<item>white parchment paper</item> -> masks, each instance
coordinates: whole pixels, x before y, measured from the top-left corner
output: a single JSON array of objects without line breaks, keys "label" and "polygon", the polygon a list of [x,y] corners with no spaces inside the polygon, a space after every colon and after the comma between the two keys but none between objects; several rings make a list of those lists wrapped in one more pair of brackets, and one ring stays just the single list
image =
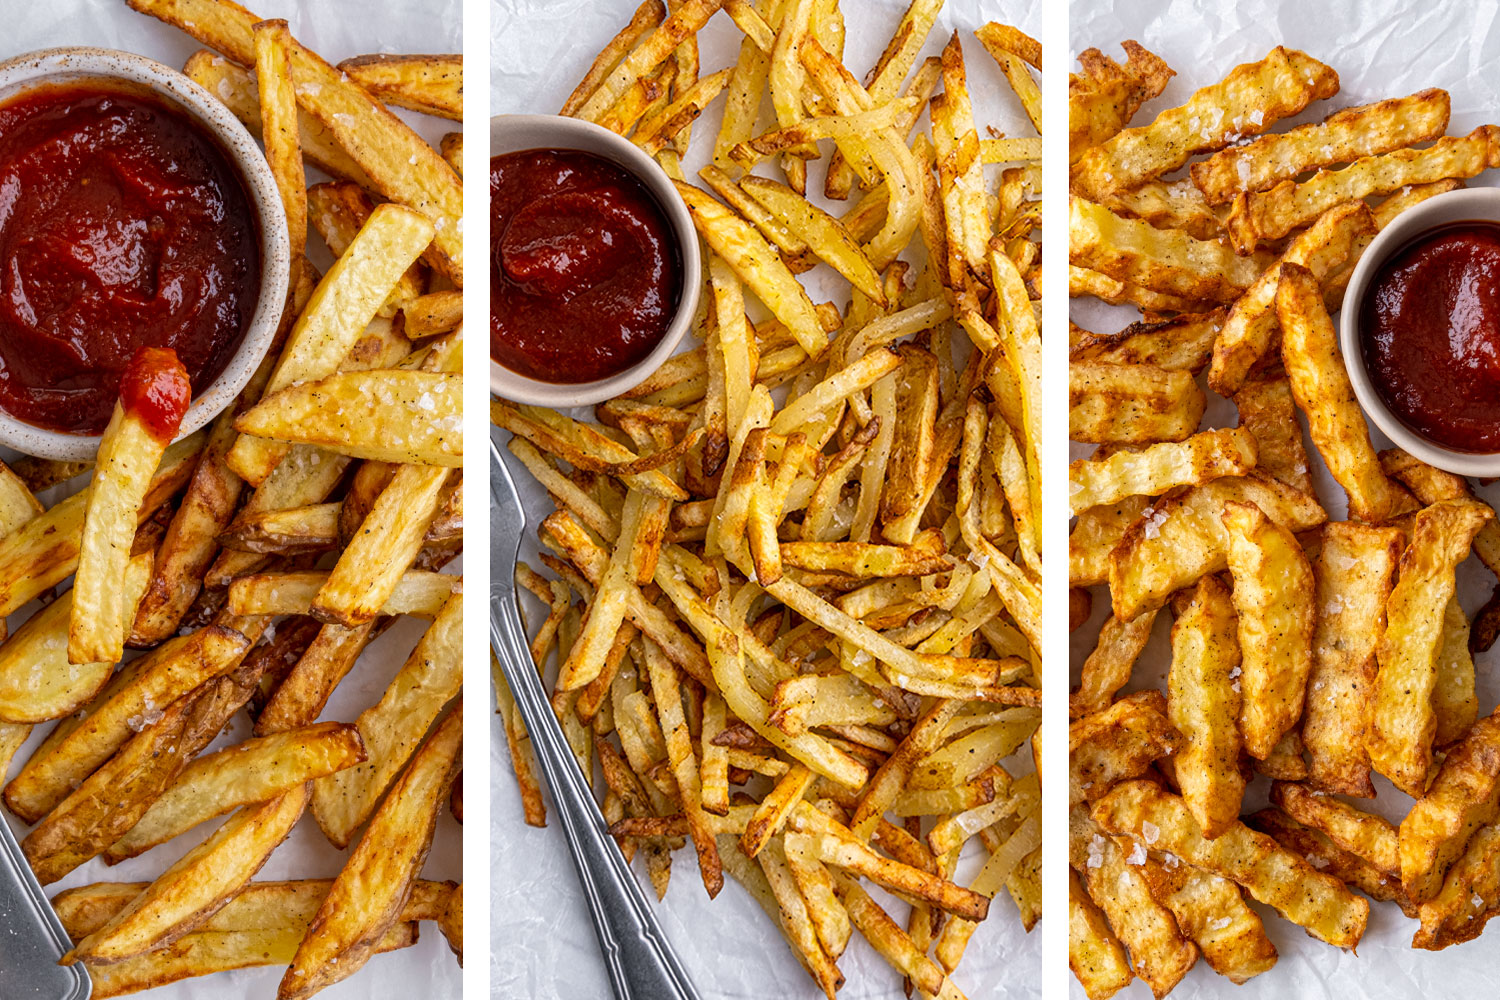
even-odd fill
[{"label": "white parchment paper", "polygon": [[[492,750],[493,825],[492,996],[566,1000],[609,996],[609,986],[560,829],[525,827],[503,732],[496,720]],[[705,1000],[776,997],[813,999],[822,995],[763,911],[731,877],[715,901],[706,896],[690,851],[676,853],[669,893],[655,912]],[[555,113],[603,45],[629,20],[635,0],[491,0],[491,113]],[[1035,134],[1000,73],[971,32],[994,18],[1040,36],[1040,1],[949,0],[921,55],[937,55],[955,29],[961,34],[977,123],[1017,137]],[[1040,927],[1025,935],[1010,897],[1003,891],[973,938],[954,980],[972,998],[1040,997]],[[861,78],[875,62],[908,4],[902,0],[843,0],[847,30],[845,64]],[[856,935],[839,963],[848,980],[839,997],[854,1000],[901,997],[900,978]],[[741,35],[722,12],[700,34],[701,75],[735,64]],[[721,97],[694,126],[693,147],[683,166],[690,180],[707,160],[720,119]],[[544,493],[521,472],[516,478],[533,524],[552,506]],[[802,276],[815,300],[847,301],[847,291],[831,281],[823,291],[820,268]],[[822,192],[822,167],[814,163],[808,191]],[[1015,774],[1031,770],[1030,761],[1012,758],[1003,763]],[[899,922],[905,919],[906,906],[880,897]],[[535,562],[536,539],[530,532],[521,557]],[[960,883],[974,875],[975,857],[959,868]]]},{"label": "white parchment paper", "polygon": [[[1162,109],[1179,105],[1196,89],[1216,81],[1238,64],[1259,59],[1277,44],[1300,48],[1339,72],[1341,92],[1274,130],[1320,119],[1340,108],[1435,87],[1447,88],[1453,99],[1448,135],[1464,135],[1480,124],[1500,121],[1500,6],[1444,0],[1354,0],[1336,4],[1273,0],[1207,3],[1120,0],[1108,6],[1075,1],[1071,11],[1070,37],[1073,53],[1094,46],[1120,59],[1119,41],[1133,38],[1163,58],[1178,73],[1160,97],[1144,107],[1135,120],[1138,125]],[[1172,994],[1174,998],[1234,997],[1240,1000],[1494,996],[1500,959],[1500,934],[1492,933],[1437,953],[1413,950],[1409,944],[1417,925],[1390,903],[1375,903],[1357,956],[1320,943],[1267,908],[1254,903],[1281,957],[1274,968],[1237,989],[1200,961]],[[1169,658],[1170,616],[1163,615],[1136,669],[1131,689],[1164,687]],[[1487,599],[1496,581],[1472,556],[1458,570],[1458,594],[1470,618]],[[1135,311],[1103,306],[1095,300],[1075,300],[1073,320],[1094,331],[1112,331],[1139,316]],[[1475,658],[1481,715],[1500,700],[1500,647]],[[1096,588],[1093,620],[1071,636],[1074,681],[1107,613],[1107,588]],[[1332,520],[1347,518],[1345,497],[1306,438],[1317,491]],[[1377,799],[1353,801],[1398,823],[1413,801],[1376,775]],[[1204,426],[1232,426],[1237,422],[1233,405],[1211,394]],[[1269,782],[1259,777],[1247,792],[1246,813],[1265,806]],[[1118,996],[1144,1000],[1151,994],[1138,980]],[[1472,186],[1497,184],[1500,175],[1493,170],[1467,182]],[[1489,486],[1477,492],[1491,504],[1500,500],[1500,488]],[[1371,425],[1377,449],[1393,445]],[[1073,459],[1093,449],[1073,444]],[[1084,997],[1074,980],[1071,996]]]},{"label": "white parchment paper", "polygon": [[[251,0],[249,6],[261,16],[286,18],[294,35],[333,63],[360,54],[383,52],[461,52],[461,0]],[[12,2],[1,3],[0,58],[65,45],[91,45],[134,51],[178,68],[201,45],[177,29],[130,10],[122,0],[48,0],[44,3]],[[366,968],[320,995],[332,998],[457,998],[461,992],[461,972],[436,925],[424,923],[417,946],[374,958]],[[397,622],[374,642],[332,696],[320,719],[350,721],[378,700],[425,628],[421,621],[408,619]],[[258,880],[327,877],[337,874],[349,853],[332,848],[308,813],[258,874]],[[139,857],[110,868],[100,860],[85,865],[46,890],[50,896],[63,889],[100,881],[148,881],[213,832],[221,821],[211,821]],[[274,997],[284,966],[227,972],[160,988],[148,995],[161,1000],[212,1000]],[[461,880],[460,827],[444,809],[423,877]],[[249,720],[242,712],[210,750],[250,738]],[[454,124],[402,113],[429,140],[435,142]],[[42,725],[17,756],[10,773],[17,771],[50,726]],[[42,496],[48,504],[87,483],[83,477]],[[325,268],[330,259],[313,232],[309,244],[315,263]],[[12,632],[35,609],[27,607],[10,619]],[[19,839],[27,830],[7,812],[3,813]],[[309,182],[328,179],[309,169]]]}]

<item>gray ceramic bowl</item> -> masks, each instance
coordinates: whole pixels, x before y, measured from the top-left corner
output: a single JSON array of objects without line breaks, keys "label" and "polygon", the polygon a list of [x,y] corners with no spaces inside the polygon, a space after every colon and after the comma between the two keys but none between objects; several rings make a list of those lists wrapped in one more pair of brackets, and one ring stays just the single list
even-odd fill
[{"label": "gray ceramic bowl", "polygon": [[1369,419],[1397,445],[1425,463],[1459,475],[1482,477],[1500,477],[1500,454],[1484,454],[1452,450],[1435,443],[1413,431],[1386,406],[1374,386],[1365,365],[1361,343],[1359,305],[1380,266],[1407,243],[1427,230],[1450,223],[1474,220],[1500,222],[1500,188],[1478,187],[1444,193],[1425,200],[1400,215],[1376,236],[1358,262],[1349,281],[1340,318],[1340,346],[1356,397]]},{"label": "gray ceramic bowl", "polygon": [[[179,72],[153,60],[131,53],[87,47],[70,47],[38,51],[0,62],[0,103],[37,85],[93,79],[126,81],[147,88],[163,100],[178,107],[215,137],[241,176],[258,222],[261,264],[261,285],[255,309],[239,346],[216,381],[194,399],[181,424],[180,437],[200,429],[235,399],[265,356],[283,310],[289,278],[290,246],[284,212],[272,174],[258,143],[226,107],[208,91]],[[0,410],[0,443],[35,456],[67,460],[93,459],[100,437],[55,432],[27,424]]]},{"label": "gray ceramic bowl", "polygon": [[686,206],[668,177],[651,157],[629,140],[599,126],[578,119],[547,115],[498,115],[490,120],[490,156],[536,148],[571,149],[592,153],[615,162],[641,181],[657,200],[676,236],[682,267],[682,295],[677,310],[661,341],[641,362],[611,377],[586,383],[559,384],[530,379],[491,360],[490,379],[492,393],[517,402],[563,408],[595,404],[621,394],[639,384],[673,354],[692,323],[701,288],[701,258],[699,240]]}]

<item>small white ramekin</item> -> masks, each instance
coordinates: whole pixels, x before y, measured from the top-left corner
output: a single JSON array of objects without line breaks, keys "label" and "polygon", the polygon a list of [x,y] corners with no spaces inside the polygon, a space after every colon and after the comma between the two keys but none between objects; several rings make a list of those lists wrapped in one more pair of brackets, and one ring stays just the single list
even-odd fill
[{"label": "small white ramekin", "polygon": [[693,321],[701,289],[701,258],[699,240],[688,210],[669,178],[651,157],[629,140],[595,124],[578,119],[551,115],[498,115],[490,120],[490,156],[530,149],[567,149],[591,153],[613,161],[642,182],[660,205],[676,239],[682,268],[681,296],[676,311],[660,342],[643,360],[614,376],[590,382],[566,384],[550,383],[530,378],[490,361],[491,393],[512,401],[561,408],[590,405],[610,399],[638,385],[674,353]]},{"label": "small white ramekin", "polygon": [[[237,349],[218,378],[193,400],[180,426],[180,437],[202,428],[237,397],[267,353],[284,308],[289,278],[290,246],[284,210],[272,174],[258,143],[222,102],[182,73],[155,61],[133,53],[89,47],[70,47],[37,51],[0,62],[0,103],[36,86],[91,80],[124,81],[147,89],[162,100],[182,110],[214,137],[242,178],[258,228],[261,279],[255,310]],[[49,430],[25,423],[0,409],[0,443],[30,455],[63,460],[91,460],[97,451],[100,435],[78,435]]]},{"label": "small white ramekin", "polygon": [[1486,478],[1500,476],[1500,453],[1474,453],[1454,450],[1435,443],[1411,429],[1387,407],[1372,382],[1365,363],[1360,330],[1360,307],[1371,283],[1382,264],[1423,232],[1451,223],[1472,221],[1500,223],[1500,187],[1478,187],[1453,191],[1431,197],[1407,210],[1379,232],[1361,257],[1352,274],[1345,294],[1340,321],[1340,346],[1356,398],[1369,419],[1398,446],[1426,464],[1460,475]]}]

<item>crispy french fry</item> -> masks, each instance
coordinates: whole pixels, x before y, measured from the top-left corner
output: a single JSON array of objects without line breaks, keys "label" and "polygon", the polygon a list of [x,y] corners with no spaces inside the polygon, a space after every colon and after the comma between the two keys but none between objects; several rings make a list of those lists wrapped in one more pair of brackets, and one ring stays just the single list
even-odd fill
[{"label": "crispy french fry", "polygon": [[1174,770],[1183,800],[1206,838],[1218,837],[1237,821],[1246,782],[1240,767],[1240,755],[1245,746],[1237,724],[1243,710],[1238,676],[1242,657],[1238,631],[1243,628],[1235,614],[1236,604],[1222,582],[1213,575],[1199,580],[1191,600],[1172,628],[1172,660],[1168,683],[1170,719],[1185,740],[1174,760]]},{"label": "crispy french fry", "polygon": [[1230,430],[1210,430],[1201,432],[1179,443],[1167,442],[1151,445],[1140,451],[1118,451],[1103,459],[1077,460],[1070,465],[1070,506],[1074,514],[1095,506],[1115,503],[1134,495],[1159,496],[1179,486],[1195,486],[1219,477],[1243,475],[1256,465],[1256,439],[1247,431],[1238,428]]},{"label": "crispy french fry", "polygon": [[462,56],[458,54],[442,55],[400,55],[381,54],[356,57],[339,63],[337,68],[373,96],[385,103],[461,122],[463,111]]}]

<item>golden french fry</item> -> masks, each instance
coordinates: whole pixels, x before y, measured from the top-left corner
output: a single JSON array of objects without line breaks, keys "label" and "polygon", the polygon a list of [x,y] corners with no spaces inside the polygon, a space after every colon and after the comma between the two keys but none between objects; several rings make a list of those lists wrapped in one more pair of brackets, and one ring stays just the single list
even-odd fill
[{"label": "golden french fry", "polygon": [[445,55],[400,55],[381,54],[356,57],[339,63],[337,68],[370,94],[385,103],[461,122],[463,111],[462,56],[457,54]]},{"label": "golden french fry", "polygon": [[1223,583],[1213,575],[1199,580],[1192,598],[1172,628],[1172,659],[1168,682],[1168,712],[1172,723],[1182,735],[1185,743],[1174,759],[1174,770],[1183,800],[1206,838],[1213,839],[1237,822],[1246,782],[1240,767],[1240,755],[1245,746],[1237,724],[1243,710],[1239,678],[1241,668],[1240,623],[1235,614],[1236,604]]},{"label": "golden french fry", "polygon": [[1159,496],[1179,486],[1195,486],[1223,476],[1240,476],[1255,466],[1257,453],[1254,437],[1242,428],[1203,431],[1179,443],[1165,442],[1151,445],[1140,451],[1118,451],[1103,459],[1077,460],[1069,467],[1070,505],[1074,514],[1095,506],[1115,503],[1134,495]]},{"label": "golden french fry", "polygon": [[1069,363],[1069,436],[1074,440],[1090,443],[1130,444],[1185,440],[1195,432],[1206,408],[1206,398],[1189,371],[1167,371],[1150,366],[1087,361]]},{"label": "golden french fry", "polygon": [[1131,39],[1121,43],[1128,57],[1124,66],[1092,47],[1078,55],[1084,74],[1070,74],[1068,96],[1069,126],[1069,163],[1076,163],[1086,150],[1108,141],[1126,127],[1141,105],[1159,95],[1174,73],[1163,60]]},{"label": "golden french fry", "polygon": [[1399,835],[1400,872],[1402,885],[1413,902],[1421,904],[1439,894],[1446,871],[1463,852],[1466,844],[1476,830],[1494,820],[1500,807],[1500,773],[1495,749],[1500,742],[1500,718],[1490,716],[1476,722],[1465,739],[1451,750],[1431,783],[1401,823]]}]

